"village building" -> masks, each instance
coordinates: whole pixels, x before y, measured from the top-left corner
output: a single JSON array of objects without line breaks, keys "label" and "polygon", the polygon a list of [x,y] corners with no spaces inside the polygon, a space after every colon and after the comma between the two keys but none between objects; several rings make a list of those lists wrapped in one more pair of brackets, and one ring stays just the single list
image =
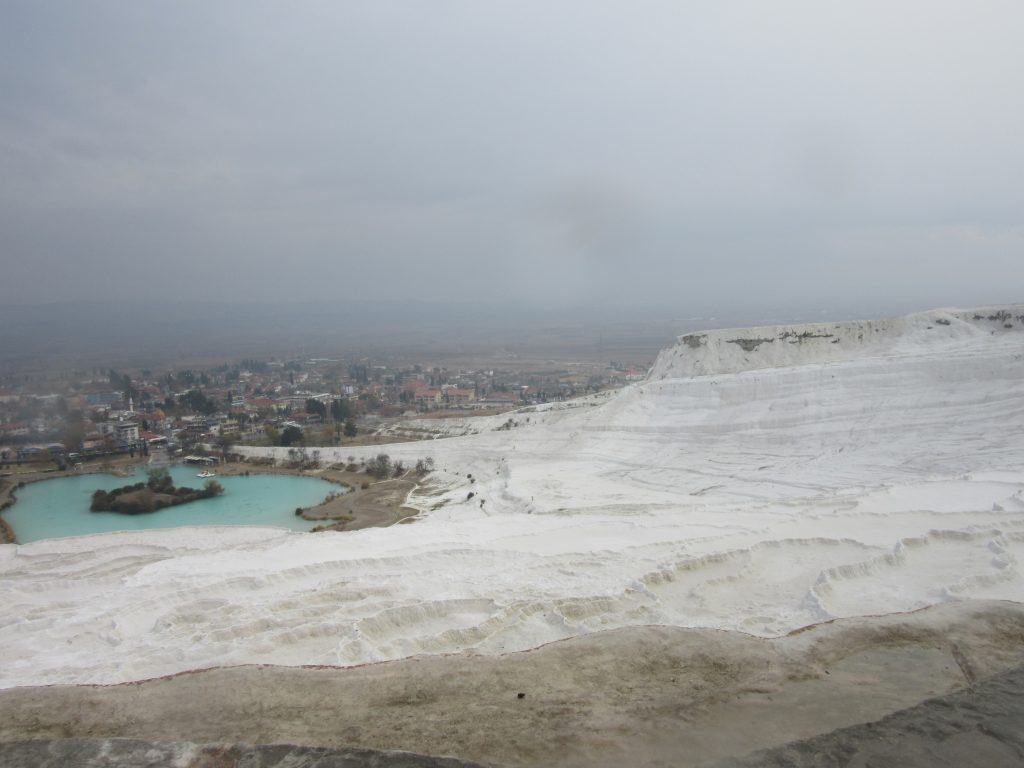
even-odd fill
[{"label": "village building", "polygon": [[423,388],[414,390],[413,394],[413,398],[416,404],[422,407],[430,408],[439,405],[441,401],[442,393],[441,389],[437,388]]},{"label": "village building", "polygon": [[449,405],[456,406],[462,406],[470,404],[476,399],[474,390],[461,388],[449,387],[444,389],[443,394],[443,398]]},{"label": "village building", "polygon": [[494,391],[484,395],[479,401],[479,405],[488,407],[493,406],[514,405],[519,402],[519,398],[517,394],[509,392]]},{"label": "village building", "polygon": [[134,422],[120,422],[115,425],[115,434],[119,443],[123,445],[132,445],[138,442],[140,433],[139,426]]}]

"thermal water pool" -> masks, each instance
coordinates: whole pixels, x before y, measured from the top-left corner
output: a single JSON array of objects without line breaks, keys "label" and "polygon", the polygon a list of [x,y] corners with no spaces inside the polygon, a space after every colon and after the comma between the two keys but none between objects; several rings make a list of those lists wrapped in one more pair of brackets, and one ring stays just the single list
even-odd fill
[{"label": "thermal water pool", "polygon": [[[17,502],[1,514],[13,529],[19,544],[43,539],[119,531],[194,526],[229,525],[272,526],[307,532],[324,521],[308,521],[294,514],[296,508],[314,506],[330,495],[346,489],[321,479],[280,474],[253,474],[249,476],[217,476],[216,480],[224,487],[224,493],[219,496],[163,509],[155,512],[132,515],[109,512],[89,512],[92,494],[99,489],[107,490],[144,481],[146,477],[145,469],[139,469],[131,478],[102,474],[82,474],[28,484],[16,491]],[[207,480],[197,477],[198,469],[184,465],[170,468],[175,485],[201,489]]]}]

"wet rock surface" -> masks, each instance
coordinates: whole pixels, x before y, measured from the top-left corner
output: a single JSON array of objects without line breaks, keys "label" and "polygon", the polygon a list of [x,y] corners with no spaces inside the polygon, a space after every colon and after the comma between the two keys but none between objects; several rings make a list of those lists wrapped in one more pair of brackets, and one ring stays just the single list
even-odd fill
[{"label": "wet rock surface", "polygon": [[290,745],[198,744],[186,742],[152,741],[129,739],[76,739],[23,741],[0,743],[0,764],[6,768],[311,768],[455,768],[473,768],[476,764],[448,758],[440,758],[400,752],[389,752],[360,749],[328,749]]},{"label": "wet rock surface", "polygon": [[975,684],[966,690],[932,699],[874,722],[842,729],[781,747],[756,752],[743,758],[716,762],[714,768],[819,768],[823,766],[899,766],[903,768],[934,768],[938,766],[1005,768],[1024,765],[1024,666]]},{"label": "wet rock surface", "polygon": [[[42,742],[0,757],[0,765],[93,765],[104,753],[82,751],[79,758],[46,762],[49,749],[66,749],[68,744],[151,744],[158,751],[170,744],[193,750],[178,753],[177,763],[144,762],[145,751],[114,765],[277,766],[263,746],[251,756],[222,749],[203,756],[197,745],[302,744],[281,767],[347,765],[340,757],[365,749],[448,756],[484,765],[583,768],[706,766],[733,759],[770,765],[1005,765],[1021,759],[1013,750],[1024,716],[1019,695],[1024,658],[1024,605],[1002,602],[947,603],[910,614],[834,621],[771,640],[713,630],[650,627],[599,632],[526,652],[493,657],[473,654],[422,657],[350,668],[252,666],[211,669],[124,684],[20,687],[0,691],[0,743]],[[910,720],[891,720],[915,711],[924,701],[929,704]]]},{"label": "wet rock surface", "polygon": [[[937,697],[874,722],[854,726],[742,757],[701,764],[707,768],[800,768],[890,766],[905,768],[932,768],[939,766],[1002,768],[1024,765],[1024,667],[1019,667],[943,697]],[[345,748],[335,749],[289,745],[205,744],[177,741],[72,738],[53,740],[31,740],[0,743],[0,765],[9,768],[265,768],[469,768],[483,764],[403,752]],[[676,755],[672,765],[693,765],[685,755]]]}]

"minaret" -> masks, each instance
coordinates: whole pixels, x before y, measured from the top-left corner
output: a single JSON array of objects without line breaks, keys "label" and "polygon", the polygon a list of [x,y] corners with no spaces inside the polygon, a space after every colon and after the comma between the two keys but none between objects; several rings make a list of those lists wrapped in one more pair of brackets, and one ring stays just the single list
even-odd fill
[{"label": "minaret", "polygon": [[130,395],[129,400],[129,413],[134,413],[133,400],[133,399]]}]

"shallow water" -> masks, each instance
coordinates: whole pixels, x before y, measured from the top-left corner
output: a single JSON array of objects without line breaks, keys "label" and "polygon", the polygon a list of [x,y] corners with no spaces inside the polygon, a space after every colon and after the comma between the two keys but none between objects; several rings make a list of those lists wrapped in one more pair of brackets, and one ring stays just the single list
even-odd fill
[{"label": "shallow water", "polygon": [[[323,522],[306,520],[294,514],[296,507],[308,507],[321,503],[330,493],[342,491],[342,487],[317,478],[280,475],[220,476],[216,478],[226,491],[220,496],[140,515],[89,511],[92,493],[98,489],[108,490],[146,480],[146,471],[140,470],[131,478],[100,474],[84,474],[34,483],[17,490],[18,501],[2,515],[13,528],[19,544],[43,539],[117,531],[212,525],[252,525],[280,527],[298,531],[307,531]],[[202,488],[206,480],[196,476],[200,470],[193,467],[172,467],[171,472],[175,485]]]}]

